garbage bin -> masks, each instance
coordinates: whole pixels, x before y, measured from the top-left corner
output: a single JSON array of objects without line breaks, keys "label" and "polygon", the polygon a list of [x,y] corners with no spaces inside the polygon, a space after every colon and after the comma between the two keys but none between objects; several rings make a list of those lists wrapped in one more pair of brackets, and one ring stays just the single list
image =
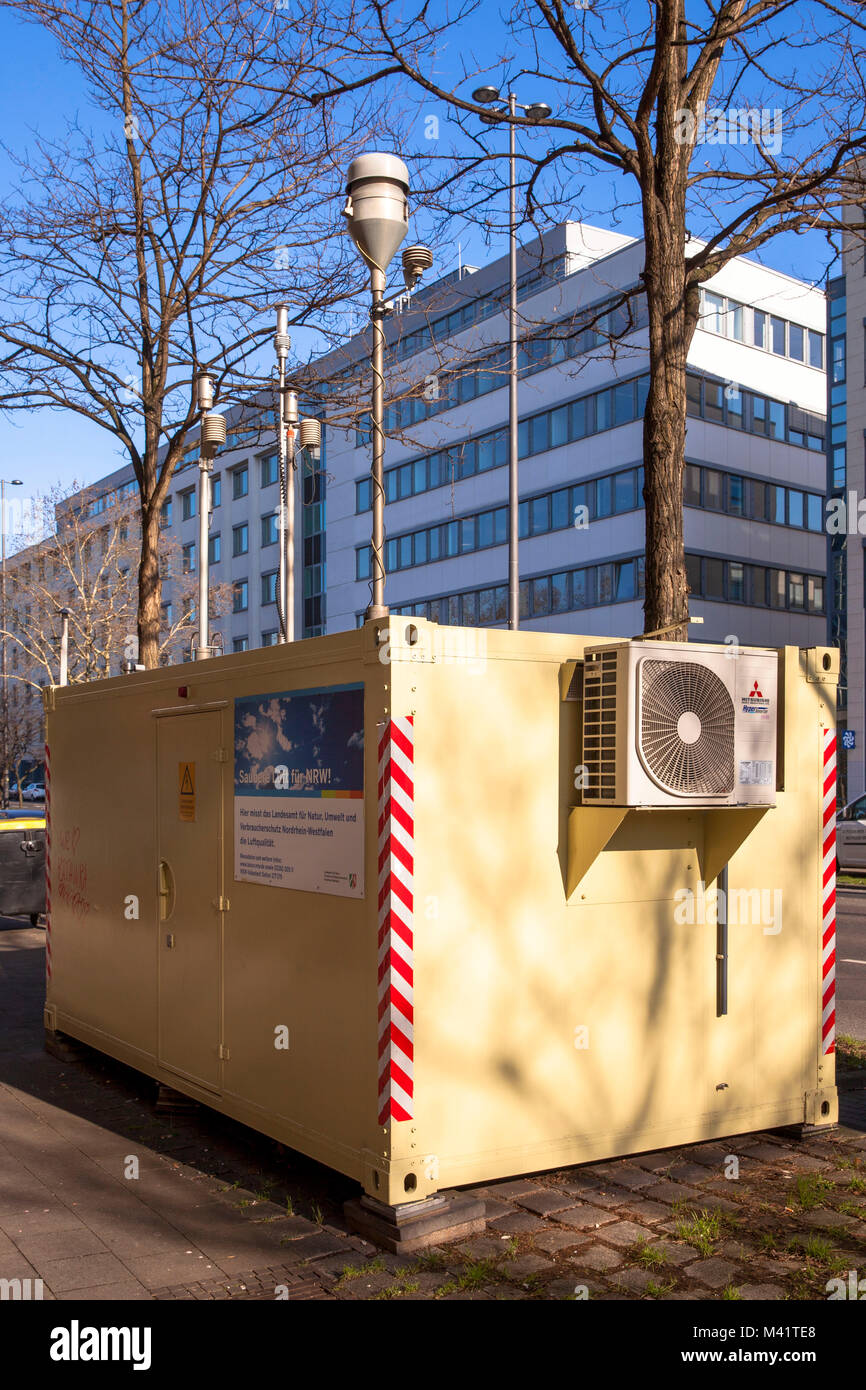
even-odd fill
[{"label": "garbage bin", "polygon": [[37,925],[39,915],[45,912],[45,817],[29,815],[16,809],[0,814],[0,915],[9,916],[29,915],[32,925]]}]

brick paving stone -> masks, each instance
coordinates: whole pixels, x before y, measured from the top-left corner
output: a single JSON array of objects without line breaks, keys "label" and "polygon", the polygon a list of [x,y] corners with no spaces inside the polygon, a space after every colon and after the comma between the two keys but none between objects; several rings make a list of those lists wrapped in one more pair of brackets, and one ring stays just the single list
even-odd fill
[{"label": "brick paving stone", "polygon": [[561,1250],[580,1244],[585,1238],[581,1233],[561,1230],[552,1230],[544,1234],[534,1237],[533,1246],[554,1254]]},{"label": "brick paving stone", "polygon": [[642,1240],[648,1240],[652,1233],[646,1228],[629,1221],[621,1221],[604,1228],[602,1237],[605,1242],[609,1241],[620,1248],[627,1248]]},{"label": "brick paving stone", "polygon": [[785,1290],[778,1285],[770,1284],[747,1284],[739,1286],[740,1298],[745,1301],[762,1301],[779,1300],[785,1298]]},{"label": "brick paving stone", "polygon": [[643,1190],[645,1197],[673,1204],[680,1201],[691,1203],[699,1203],[704,1195],[697,1189],[670,1181],[660,1181]]},{"label": "brick paving stone", "polygon": [[564,1190],[579,1195],[585,1192],[600,1189],[604,1184],[603,1180],[584,1170],[577,1169],[557,1184]]},{"label": "brick paving stone", "polygon": [[729,1213],[733,1215],[743,1215],[745,1210],[744,1205],[736,1203],[711,1190],[707,1190],[700,1194],[700,1201],[698,1205],[703,1209],[711,1211],[715,1210]]},{"label": "brick paving stone", "polygon": [[619,1252],[597,1243],[575,1253],[569,1260],[569,1265],[575,1272],[576,1278],[581,1270],[586,1269],[602,1272],[620,1268],[623,1262],[623,1255]]},{"label": "brick paving stone", "polygon": [[826,1172],[831,1166],[830,1161],[802,1152],[792,1151],[786,1154],[786,1164],[799,1171],[814,1172]]},{"label": "brick paving stone", "polygon": [[803,1213],[799,1219],[809,1225],[825,1228],[834,1228],[852,1226],[857,1222],[857,1218],[847,1214],[828,1209],[821,1209]]},{"label": "brick paving stone", "polygon": [[764,1142],[749,1143],[738,1148],[735,1141],[733,1141],[731,1151],[734,1155],[757,1158],[763,1162],[780,1164],[790,1161],[790,1150],[785,1150],[781,1146]]},{"label": "brick paving stone", "polygon": [[705,1167],[692,1161],[682,1161],[674,1164],[669,1171],[670,1178],[678,1182],[705,1182],[708,1176]]},{"label": "brick paving stone", "polygon": [[738,1260],[750,1258],[751,1253],[742,1243],[735,1240],[729,1240],[720,1245],[717,1253],[728,1258]]},{"label": "brick paving stone", "polygon": [[661,1172],[669,1168],[677,1159],[680,1155],[680,1149],[673,1149],[665,1151],[660,1151],[637,1156],[631,1156],[629,1161],[634,1164],[651,1172]]},{"label": "brick paving stone", "polygon": [[654,1175],[647,1171],[636,1168],[631,1168],[622,1163],[616,1172],[615,1181],[617,1186],[633,1191],[641,1189],[650,1185],[654,1182]]},{"label": "brick paving stone", "polygon": [[504,1197],[508,1198],[517,1197],[535,1190],[537,1186],[532,1181],[525,1179],[488,1183],[483,1191],[495,1198]]},{"label": "brick paving stone", "polygon": [[528,1254],[505,1262],[502,1266],[502,1272],[509,1280],[522,1281],[534,1275],[551,1271],[555,1267],[551,1261],[538,1255]]},{"label": "brick paving stone", "polygon": [[576,1298],[575,1287],[585,1288],[591,1299],[606,1295],[609,1291],[607,1285],[598,1281],[585,1278],[574,1277],[554,1280],[547,1284],[544,1290],[546,1298],[572,1300]]},{"label": "brick paving stone", "polygon": [[573,1203],[571,1195],[566,1193],[543,1189],[539,1189],[535,1192],[515,1199],[519,1205],[542,1216],[570,1207]]},{"label": "brick paving stone", "polygon": [[574,1207],[555,1214],[552,1219],[556,1222],[574,1229],[581,1230],[592,1229],[610,1222],[615,1219],[611,1213],[600,1208],[588,1204],[578,1207]]},{"label": "brick paving stone", "polygon": [[684,1156],[689,1162],[693,1162],[707,1168],[723,1167],[725,1161],[731,1152],[730,1146],[724,1146],[716,1144],[693,1146],[684,1151]]},{"label": "brick paving stone", "polygon": [[500,1236],[480,1235],[470,1240],[453,1247],[460,1253],[473,1260],[496,1258],[503,1256],[507,1246],[507,1241]]},{"label": "brick paving stone", "polygon": [[[128,1258],[124,1261],[126,1268],[120,1267],[126,1277],[130,1273],[141,1283],[149,1288],[155,1288],[181,1284],[186,1285],[220,1272],[215,1261],[207,1260],[201,1252],[191,1249],[189,1253],[174,1253]],[[90,1278],[89,1283],[105,1282]]]},{"label": "brick paving stone", "polygon": [[619,1208],[625,1203],[632,1200],[633,1194],[626,1189],[616,1188],[608,1184],[602,1189],[596,1190],[586,1194],[587,1200],[596,1205],[609,1209]]},{"label": "brick paving stone", "polygon": [[737,1272],[737,1266],[733,1263],[716,1256],[696,1261],[684,1268],[684,1274],[691,1278],[697,1279],[715,1289],[719,1289],[727,1285]]},{"label": "brick paving stone", "polygon": [[492,1198],[484,1198],[485,1211],[485,1215],[488,1220],[496,1219],[496,1217],[506,1215],[514,1212],[514,1207],[509,1203]]},{"label": "brick paving stone", "polygon": [[645,1292],[647,1285],[651,1282],[657,1286],[665,1282],[663,1274],[659,1271],[652,1271],[640,1268],[628,1268],[617,1273],[615,1277],[615,1283],[636,1292]]},{"label": "brick paving stone", "polygon": [[670,1209],[654,1201],[638,1199],[627,1202],[623,1204],[629,1214],[638,1217],[643,1221],[652,1222],[659,1221],[670,1215]]},{"label": "brick paving stone", "polygon": [[495,1219],[491,1224],[497,1232],[511,1234],[526,1234],[545,1229],[546,1222],[526,1212],[515,1212],[513,1214]]},{"label": "brick paving stone", "polygon": [[694,1259],[695,1253],[693,1247],[663,1239],[651,1241],[651,1248],[664,1254],[665,1258],[664,1264],[679,1267]]},{"label": "brick paving stone", "polygon": [[757,1267],[759,1271],[767,1273],[777,1278],[782,1277],[786,1277],[795,1271],[795,1267],[793,1263],[789,1265],[778,1260],[759,1258],[755,1258],[750,1262],[753,1266]]}]

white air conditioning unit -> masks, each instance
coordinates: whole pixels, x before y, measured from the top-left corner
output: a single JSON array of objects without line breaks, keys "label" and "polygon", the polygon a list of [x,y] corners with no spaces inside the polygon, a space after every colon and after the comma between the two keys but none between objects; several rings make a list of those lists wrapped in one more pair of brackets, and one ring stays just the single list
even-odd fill
[{"label": "white air conditioning unit", "polygon": [[584,655],[582,761],[586,769],[583,804],[631,807],[773,805],[776,798],[777,693],[778,655],[773,650],[722,645],[693,645],[652,641],[634,641],[587,648]]}]

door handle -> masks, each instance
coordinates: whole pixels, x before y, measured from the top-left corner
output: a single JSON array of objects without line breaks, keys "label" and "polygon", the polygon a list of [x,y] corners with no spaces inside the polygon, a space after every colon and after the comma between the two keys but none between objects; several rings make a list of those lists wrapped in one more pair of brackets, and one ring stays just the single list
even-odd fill
[{"label": "door handle", "polygon": [[159,915],[160,921],[167,921],[172,913],[174,905],[174,878],[170,867],[167,861],[160,859],[159,866],[158,891],[159,901]]}]

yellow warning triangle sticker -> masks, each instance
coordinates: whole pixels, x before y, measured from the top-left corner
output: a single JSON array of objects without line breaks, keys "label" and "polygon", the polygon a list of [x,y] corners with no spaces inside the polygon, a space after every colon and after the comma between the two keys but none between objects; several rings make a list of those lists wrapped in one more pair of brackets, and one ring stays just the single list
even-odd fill
[{"label": "yellow warning triangle sticker", "polygon": [[194,789],[189,764],[183,764],[183,773],[180,790],[180,795],[194,795]]}]

